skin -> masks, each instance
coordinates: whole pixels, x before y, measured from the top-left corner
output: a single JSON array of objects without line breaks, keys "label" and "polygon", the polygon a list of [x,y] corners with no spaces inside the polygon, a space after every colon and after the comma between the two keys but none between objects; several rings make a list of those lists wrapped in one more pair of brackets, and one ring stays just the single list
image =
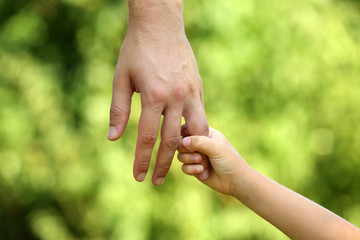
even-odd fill
[{"label": "skin", "polygon": [[[233,196],[284,233],[291,239],[308,239],[341,240],[345,239],[354,240],[360,239],[360,229],[328,210],[291,190],[270,179],[251,168],[236,151],[222,134],[214,129],[210,129],[209,137],[201,136],[192,136],[184,138],[179,146],[179,151],[178,158],[183,164],[182,168],[184,173],[195,176],[206,185],[221,193]],[[204,169],[200,163],[205,156],[209,157],[210,162],[208,179],[202,180],[197,177]]]},{"label": "skin", "polygon": [[[108,139],[114,141],[121,137],[126,127],[129,117],[131,105],[131,99],[134,92],[140,93],[142,110],[139,121],[133,173],[136,181],[144,181],[150,164],[152,152],[157,139],[161,117],[164,116],[161,128],[161,140],[157,155],[152,181],[156,185],[162,185],[171,165],[172,159],[180,141],[181,117],[183,116],[188,126],[188,131],[193,135],[208,135],[208,125],[204,109],[202,83],[194,55],[185,33],[182,12],[182,0],[128,0],[129,16],[128,29],[120,52],[113,82],[113,93],[110,111],[110,119]],[[208,168],[208,160],[203,160],[202,164],[204,168]],[[200,179],[205,179],[207,174],[199,174]]]}]

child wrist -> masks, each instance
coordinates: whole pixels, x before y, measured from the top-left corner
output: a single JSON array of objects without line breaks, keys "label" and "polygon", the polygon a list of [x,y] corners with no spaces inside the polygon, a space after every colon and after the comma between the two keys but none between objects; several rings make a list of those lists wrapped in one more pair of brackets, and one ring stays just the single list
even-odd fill
[{"label": "child wrist", "polygon": [[249,166],[249,165],[245,164],[242,166],[238,168],[240,169],[236,172],[234,180],[232,181],[232,185],[230,189],[230,195],[236,198],[242,202],[246,201],[250,198],[251,186],[251,181],[253,169]]}]

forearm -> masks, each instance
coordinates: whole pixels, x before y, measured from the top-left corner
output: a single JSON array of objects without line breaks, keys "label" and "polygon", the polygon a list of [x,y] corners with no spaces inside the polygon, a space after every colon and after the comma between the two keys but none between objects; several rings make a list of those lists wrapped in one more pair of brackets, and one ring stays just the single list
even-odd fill
[{"label": "forearm", "polygon": [[252,169],[250,169],[247,174],[243,175],[246,179],[240,179],[238,187],[239,191],[235,192],[234,196],[259,215],[283,232],[292,239],[359,239],[360,235],[360,230],[343,219],[317,204],[264,176]]},{"label": "forearm", "polygon": [[144,31],[148,31],[157,33],[160,32],[180,32],[184,33],[183,12],[182,4],[182,0],[128,0],[129,18],[129,29],[140,29]]}]

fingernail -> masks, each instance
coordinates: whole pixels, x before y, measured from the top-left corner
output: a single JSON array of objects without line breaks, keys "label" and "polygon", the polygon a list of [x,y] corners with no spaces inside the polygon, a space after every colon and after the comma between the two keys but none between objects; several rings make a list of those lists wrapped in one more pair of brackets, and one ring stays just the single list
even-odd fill
[{"label": "fingernail", "polygon": [[202,174],[203,179],[206,180],[209,178],[209,170],[207,169],[206,168]]},{"label": "fingernail", "polygon": [[141,182],[145,180],[146,176],[146,172],[141,172],[141,173],[137,175],[136,180]]},{"label": "fingernail", "polygon": [[115,139],[117,136],[118,132],[116,127],[110,126],[109,129],[107,137],[109,140]]},{"label": "fingernail", "polygon": [[204,170],[204,166],[200,165],[196,167],[198,169],[195,169],[199,172],[203,171]]},{"label": "fingernail", "polygon": [[184,138],[183,141],[183,146],[187,148],[191,147],[190,146],[190,138]]},{"label": "fingernail", "polygon": [[165,178],[164,177],[160,177],[155,180],[155,184],[158,186],[161,186],[163,183]]},{"label": "fingernail", "polygon": [[[196,163],[200,163],[202,160],[202,156],[200,155],[193,155],[192,157],[194,162]],[[201,166],[203,167],[202,164]]]}]

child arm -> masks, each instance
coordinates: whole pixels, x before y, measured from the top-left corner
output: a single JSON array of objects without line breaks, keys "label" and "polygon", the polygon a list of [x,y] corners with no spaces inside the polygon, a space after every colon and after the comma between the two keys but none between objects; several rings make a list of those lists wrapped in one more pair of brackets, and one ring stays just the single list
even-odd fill
[{"label": "child arm", "polygon": [[187,174],[196,176],[202,169],[198,163],[200,158],[199,153],[204,154],[209,158],[211,164],[209,178],[202,182],[215,190],[225,194],[232,195],[260,216],[272,224],[292,239],[351,239],[356,240],[360,239],[360,229],[351,224],[345,220],[319,205],[270,179],[251,168],[241,157],[221,133],[211,129],[210,133],[210,137],[194,136],[184,138],[180,145],[178,159],[184,163],[183,170]]}]

